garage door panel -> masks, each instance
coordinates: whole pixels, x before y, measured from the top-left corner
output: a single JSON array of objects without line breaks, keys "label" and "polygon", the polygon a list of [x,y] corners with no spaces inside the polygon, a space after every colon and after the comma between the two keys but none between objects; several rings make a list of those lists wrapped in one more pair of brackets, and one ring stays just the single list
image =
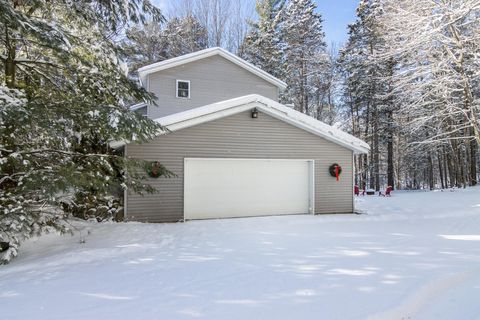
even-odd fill
[{"label": "garage door panel", "polygon": [[238,159],[203,159],[185,158],[184,210],[186,219],[195,219],[287,214],[308,213],[311,193],[311,167],[308,160]]}]

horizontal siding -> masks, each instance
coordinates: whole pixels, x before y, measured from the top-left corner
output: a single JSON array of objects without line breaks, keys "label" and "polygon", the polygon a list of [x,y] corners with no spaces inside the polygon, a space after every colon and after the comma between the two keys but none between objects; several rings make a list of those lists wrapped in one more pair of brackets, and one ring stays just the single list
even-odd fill
[{"label": "horizontal siding", "polygon": [[[274,85],[257,76],[222,57],[217,55],[179,66],[149,74],[149,90],[157,96],[158,100],[157,102],[158,106],[149,106],[148,111],[148,116],[153,119],[201,106],[250,94],[259,94],[274,100],[278,102],[278,88]],[[190,99],[186,99],[176,98],[176,79],[181,80],[189,80],[191,88]]]},{"label": "horizontal siding", "polygon": [[[262,113],[256,119],[252,119],[249,112],[243,112],[238,114],[161,136],[148,143],[140,144],[128,144],[127,149],[127,156],[154,161],[159,161],[179,176],[174,178],[150,179],[150,183],[159,189],[159,193],[145,196],[129,193],[127,201],[127,219],[132,220],[156,222],[165,221],[177,221],[183,219],[183,166],[185,157],[228,158],[266,158],[289,159],[315,159],[315,213],[349,213],[353,212],[352,169],[352,151]],[[329,175],[329,166],[336,162],[342,165],[343,171],[339,182]]]}]

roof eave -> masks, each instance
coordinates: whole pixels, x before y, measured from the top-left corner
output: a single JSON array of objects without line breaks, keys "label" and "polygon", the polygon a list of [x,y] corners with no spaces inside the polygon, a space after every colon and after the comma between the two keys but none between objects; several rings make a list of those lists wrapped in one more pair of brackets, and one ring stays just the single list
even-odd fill
[{"label": "roof eave", "polygon": [[182,56],[166,60],[142,67],[138,71],[139,77],[142,84],[145,84],[145,79],[149,74],[171,68],[191,62],[210,57],[215,55],[219,55],[233,63],[241,67],[276,86],[281,90],[285,90],[287,87],[286,83],[264,71],[250,63],[231,53],[219,47],[214,47],[184,55]]},{"label": "roof eave", "polygon": [[[273,117],[316,135],[351,150],[356,154],[361,154],[368,153],[370,147],[366,143],[352,136],[356,141],[350,143],[331,134],[330,135],[308,124],[297,119],[292,118],[285,110],[280,109],[281,104],[272,100],[256,94],[246,96],[242,97],[220,102],[205,106],[211,109],[202,114],[194,115],[192,110],[186,111],[183,115],[186,117],[182,118],[182,114],[177,114],[156,119],[154,120],[165,126],[172,131],[182,130],[183,128],[213,120],[244,111],[254,107]],[[288,109],[288,112],[298,112],[292,109]]]},{"label": "roof eave", "polygon": [[[189,127],[245,111],[255,107],[261,111],[273,117],[332,142],[345,148],[350,150],[355,154],[365,154],[369,152],[370,148],[368,144],[357,138],[340,130],[322,123],[322,126],[328,126],[325,128],[320,128],[310,124],[313,120],[320,122],[303,114],[298,114],[298,112],[272,100],[256,94],[245,96],[215,103],[206,106],[193,109],[161,118],[153,119],[170,131],[177,131]],[[118,147],[130,142],[116,142],[110,144]],[[351,139],[341,139],[342,136],[353,138]],[[333,132],[338,131],[337,137]],[[162,131],[158,134],[166,133]]]}]

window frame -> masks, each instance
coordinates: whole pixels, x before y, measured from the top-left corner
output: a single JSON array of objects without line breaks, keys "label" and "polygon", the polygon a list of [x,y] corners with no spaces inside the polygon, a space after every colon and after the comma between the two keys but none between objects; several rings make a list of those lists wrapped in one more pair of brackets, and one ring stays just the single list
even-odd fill
[{"label": "window frame", "polygon": [[[176,82],[176,98],[181,99],[190,99],[191,95],[191,84],[190,80],[185,80],[177,79]],[[187,83],[188,83],[188,95],[187,97],[179,96],[179,83],[182,83],[180,82]],[[184,90],[183,88],[182,90]]]}]

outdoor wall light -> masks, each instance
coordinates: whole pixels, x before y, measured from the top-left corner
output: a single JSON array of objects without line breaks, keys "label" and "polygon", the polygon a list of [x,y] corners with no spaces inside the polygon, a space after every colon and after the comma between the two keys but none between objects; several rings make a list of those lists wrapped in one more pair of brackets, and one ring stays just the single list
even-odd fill
[{"label": "outdoor wall light", "polygon": [[254,118],[258,118],[258,112],[256,108],[254,108],[251,113],[251,117]]}]

